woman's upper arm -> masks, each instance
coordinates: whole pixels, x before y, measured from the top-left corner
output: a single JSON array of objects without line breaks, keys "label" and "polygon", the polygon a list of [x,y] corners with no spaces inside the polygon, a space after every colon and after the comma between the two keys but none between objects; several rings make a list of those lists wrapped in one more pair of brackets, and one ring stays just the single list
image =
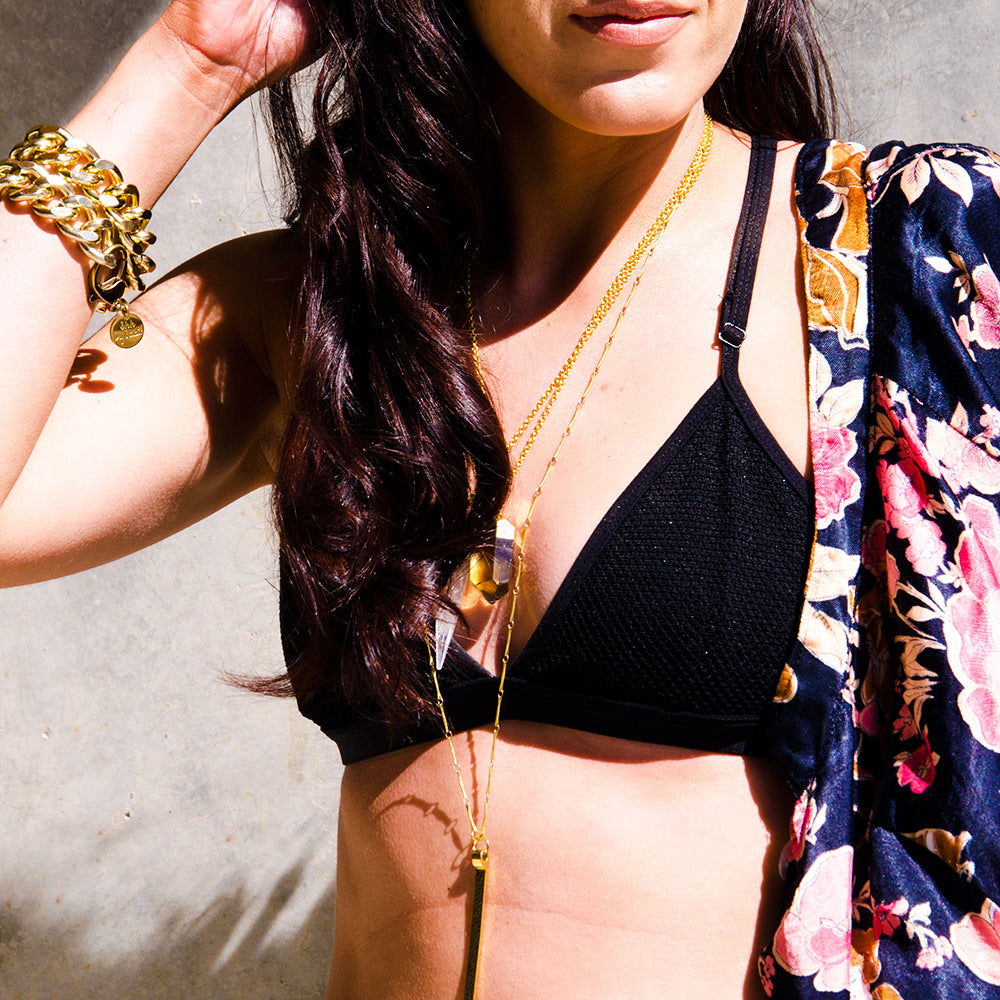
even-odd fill
[{"label": "woman's upper arm", "polygon": [[106,328],[83,345],[65,386],[23,470],[0,512],[0,585],[15,585],[71,573],[114,559],[171,534],[270,480],[283,424],[283,410],[278,387],[283,384],[283,372],[273,372],[271,359],[288,355],[275,342],[286,338],[294,294],[293,241],[288,233],[265,233],[233,241],[195,258],[149,290],[134,306],[147,330],[139,345],[126,351],[111,345]]}]

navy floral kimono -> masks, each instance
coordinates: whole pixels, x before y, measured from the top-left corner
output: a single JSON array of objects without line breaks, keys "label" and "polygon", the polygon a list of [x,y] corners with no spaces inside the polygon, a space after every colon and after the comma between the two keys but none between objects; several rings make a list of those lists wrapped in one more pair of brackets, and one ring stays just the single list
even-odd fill
[{"label": "navy floral kimono", "polygon": [[789,842],[781,859],[788,885],[787,911],[759,966],[769,996],[915,1000],[1000,997],[1000,397],[1000,160],[972,147],[882,145],[870,153],[853,145],[824,142],[806,145],[799,158],[796,182],[811,341],[809,377],[816,534],[798,641],[781,678],[771,725],[772,753],[798,794]]}]

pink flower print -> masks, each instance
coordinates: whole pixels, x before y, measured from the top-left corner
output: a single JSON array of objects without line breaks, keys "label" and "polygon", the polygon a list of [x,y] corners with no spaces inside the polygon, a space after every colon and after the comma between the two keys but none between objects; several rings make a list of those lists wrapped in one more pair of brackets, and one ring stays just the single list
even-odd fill
[{"label": "pink flower print", "polygon": [[973,270],[972,276],[975,292],[970,308],[972,325],[970,335],[970,340],[978,343],[986,349],[995,349],[1000,347],[1000,283],[988,264],[983,264]]},{"label": "pink flower print", "polygon": [[824,825],[826,818],[826,805],[819,806],[812,794],[814,786],[810,785],[796,800],[789,826],[789,840],[784,847],[779,860],[779,870],[784,878],[789,862],[800,860],[803,855],[807,844],[816,843],[816,832]]},{"label": "pink flower print", "polygon": [[979,497],[971,496],[966,499],[962,506],[961,513],[969,527],[960,540],[957,550],[958,561],[964,583],[980,597],[997,588],[1000,577],[1000,518],[992,504]]},{"label": "pink flower print", "polygon": [[765,993],[768,997],[772,996],[774,987],[773,980],[776,969],[775,961],[771,955],[768,955],[758,958],[758,972],[761,983]]},{"label": "pink flower print", "polygon": [[945,560],[946,550],[940,527],[935,523],[922,517],[914,519],[898,531],[900,536],[908,540],[905,556],[915,571],[922,576],[933,577],[942,569]]},{"label": "pink flower print", "polygon": [[856,721],[859,727],[869,736],[877,736],[880,730],[879,721],[879,709],[878,702],[873,699],[864,706],[857,714]]},{"label": "pink flower print", "polygon": [[962,504],[961,514],[968,527],[961,536],[956,553],[962,588],[947,602],[944,622],[949,664],[964,688],[958,699],[959,710],[976,740],[991,750],[1000,751],[1000,671],[996,666],[1000,661],[1000,518],[992,505],[978,496],[968,496]]},{"label": "pink flower print", "polygon": [[893,723],[893,731],[901,741],[906,741],[914,738],[918,735],[918,731],[915,722],[911,709],[907,705],[903,705],[900,709],[898,716]]},{"label": "pink flower print", "polygon": [[901,924],[901,917],[905,915],[908,909],[908,902],[904,897],[892,903],[884,903],[876,905],[874,912],[874,918],[873,927],[877,936],[892,936]]},{"label": "pink flower print", "polygon": [[915,961],[915,966],[928,971],[932,971],[943,966],[945,960],[952,957],[953,952],[952,947],[948,939],[943,937],[935,937],[930,943],[922,948]]},{"label": "pink flower print", "polygon": [[920,515],[927,504],[928,494],[922,473],[913,460],[908,459],[897,464],[891,464],[883,459],[878,464],[878,477],[884,497],[888,522],[895,528]]},{"label": "pink flower print", "polygon": [[913,482],[922,492],[926,501],[927,492],[919,473],[925,473],[936,479],[940,477],[940,470],[935,456],[925,442],[912,411],[908,400],[900,400],[904,410],[902,415],[897,414],[893,408],[897,433],[899,456],[898,463],[906,472]]},{"label": "pink flower print", "polygon": [[884,576],[885,568],[887,527],[885,521],[877,520],[866,533],[862,542],[861,553],[862,565],[876,576]]},{"label": "pink flower print", "polygon": [[808,869],[774,938],[773,949],[775,960],[792,975],[813,977],[813,987],[820,992],[836,992],[849,989],[851,958],[851,895],[853,852],[851,846],[846,846],[821,854]]},{"label": "pink flower print", "polygon": [[814,489],[816,500],[817,528],[823,529],[833,522],[842,518],[846,507],[860,498],[861,486],[859,477],[848,465],[857,450],[856,434],[847,428],[830,426],[822,414],[817,411],[814,415],[814,425],[811,431],[812,454],[814,466]]},{"label": "pink flower print", "polygon": [[816,813],[816,805],[815,800],[805,793],[796,800],[790,823],[790,838],[787,847],[787,860],[791,861],[800,859],[803,855],[810,827]]},{"label": "pink flower print", "polygon": [[1000,909],[988,899],[979,914],[967,913],[960,921],[950,927],[950,940],[956,955],[980,980],[993,985],[1000,985]]},{"label": "pink flower print", "polygon": [[[900,423],[901,434],[898,441],[899,453],[898,463],[916,483],[918,472],[929,473],[936,478],[940,473],[937,461],[920,439],[919,435],[912,423],[912,417]],[[925,501],[927,496],[927,492],[920,477]]]},{"label": "pink flower print", "polygon": [[883,495],[887,521],[902,539],[907,540],[906,558],[915,571],[922,576],[935,576],[943,566],[946,549],[939,526],[922,514],[928,503],[928,494],[923,475],[915,462],[911,459],[892,465],[884,459],[879,462],[877,473]]},{"label": "pink flower print", "polygon": [[983,406],[983,413],[980,418],[980,424],[983,428],[987,438],[991,440],[1000,437],[1000,409],[987,404]]},{"label": "pink flower print", "polygon": [[958,493],[971,487],[980,493],[995,494],[1000,492],[1000,462],[979,445],[951,426],[940,421],[929,420],[927,424],[927,446],[940,466],[940,473],[953,492]]},{"label": "pink flower print", "polygon": [[901,787],[909,786],[915,794],[922,794],[934,781],[936,774],[936,764],[940,761],[940,756],[932,751],[925,731],[922,745],[913,751],[901,753],[895,758],[895,765],[897,769],[897,779]]}]

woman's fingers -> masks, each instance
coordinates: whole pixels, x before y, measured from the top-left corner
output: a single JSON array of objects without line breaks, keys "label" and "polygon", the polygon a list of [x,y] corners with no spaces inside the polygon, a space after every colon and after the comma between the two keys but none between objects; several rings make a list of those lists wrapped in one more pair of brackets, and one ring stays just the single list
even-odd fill
[{"label": "woman's fingers", "polygon": [[316,31],[308,0],[174,0],[161,17],[161,25],[178,43],[200,72],[221,75],[229,79],[237,99],[293,73],[309,63],[315,52]]}]

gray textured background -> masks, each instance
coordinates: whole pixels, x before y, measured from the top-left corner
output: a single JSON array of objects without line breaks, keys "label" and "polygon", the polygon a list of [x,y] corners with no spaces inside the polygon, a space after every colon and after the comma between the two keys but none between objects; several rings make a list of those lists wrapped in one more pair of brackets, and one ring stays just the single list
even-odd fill
[{"label": "gray textured background", "polygon": [[[260,492],[169,541],[110,566],[52,583],[0,593],[0,991],[2,1000],[221,998],[247,1000],[320,997],[325,979],[332,931],[337,793],[340,765],[336,751],[288,705],[241,694],[220,681],[221,670],[269,672],[278,667],[273,548]],[[858,2],[821,0],[820,9],[848,116],[840,133],[850,138],[956,139],[1000,146],[997,0]],[[125,47],[159,11],[159,3],[92,0],[85,5],[39,0],[32,6],[0,0],[0,149],[7,150],[31,124],[67,121]],[[213,242],[274,224],[275,205],[263,196],[270,170],[258,163],[254,119],[244,108],[226,120],[194,158],[155,212],[160,272]]]}]

